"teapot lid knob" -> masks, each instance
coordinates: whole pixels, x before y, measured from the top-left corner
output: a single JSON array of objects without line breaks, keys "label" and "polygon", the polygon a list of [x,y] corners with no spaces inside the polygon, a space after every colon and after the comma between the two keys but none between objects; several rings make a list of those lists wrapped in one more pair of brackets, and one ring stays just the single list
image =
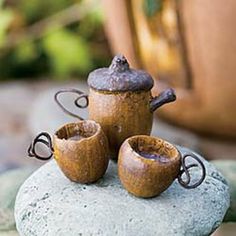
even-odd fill
[{"label": "teapot lid knob", "polygon": [[123,72],[129,69],[129,64],[127,60],[123,55],[119,54],[115,56],[112,61],[111,66],[110,64],[109,69],[113,70],[114,71]]}]

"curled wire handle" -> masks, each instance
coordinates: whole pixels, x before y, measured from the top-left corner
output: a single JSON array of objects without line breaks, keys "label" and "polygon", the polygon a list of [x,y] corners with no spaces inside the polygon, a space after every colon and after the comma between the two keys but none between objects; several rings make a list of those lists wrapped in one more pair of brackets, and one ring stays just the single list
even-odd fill
[{"label": "curled wire handle", "polygon": [[[62,110],[67,114],[73,117],[77,118],[81,120],[85,120],[83,118],[78,115],[74,113],[73,113],[64,107],[61,103],[58,98],[59,95],[63,93],[74,93],[78,95],[80,95],[75,99],[74,103],[77,107],[81,108],[85,108],[88,107],[89,103],[88,95],[79,90],[75,89],[62,89],[64,90],[60,90],[54,95],[54,99],[55,101]],[[80,99],[85,99],[86,103],[83,105],[79,104],[79,100],[82,100]]]},{"label": "curled wire handle", "polygon": [[[49,160],[53,155],[54,150],[53,148],[52,141],[50,135],[46,132],[40,132],[42,133],[38,134],[30,145],[28,149],[28,156],[30,157],[34,157],[40,160]],[[36,152],[35,148],[37,144],[37,143],[41,143],[47,146],[50,151],[50,154],[47,156],[41,156]]]},{"label": "curled wire handle", "polygon": [[[183,188],[192,189],[197,187],[204,181],[206,174],[206,169],[203,163],[200,159],[200,158],[195,155],[196,154],[190,153],[192,154],[188,153],[183,156],[182,155],[181,161],[181,165],[182,169],[180,171],[178,176],[178,180],[181,186],[185,187]],[[200,179],[195,183],[191,185],[190,186],[191,178],[189,170],[190,169],[195,167],[200,167],[202,171],[202,175]],[[197,164],[193,163],[195,164],[186,165],[186,158],[190,157],[194,159],[199,163]],[[186,178],[186,180],[183,180],[182,176],[185,172]]]}]

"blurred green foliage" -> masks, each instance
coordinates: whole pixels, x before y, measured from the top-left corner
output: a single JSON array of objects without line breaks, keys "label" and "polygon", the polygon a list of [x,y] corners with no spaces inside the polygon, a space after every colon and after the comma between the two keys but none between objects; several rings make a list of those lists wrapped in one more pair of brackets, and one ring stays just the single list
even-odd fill
[{"label": "blurred green foliage", "polygon": [[162,11],[163,5],[163,0],[144,0],[143,3],[143,8],[145,13],[147,17],[151,17],[155,15],[157,13]]},{"label": "blurred green foliage", "polygon": [[73,33],[67,30],[63,29],[64,30],[59,30],[54,33],[49,34],[43,41],[43,45],[48,54],[53,72],[57,75],[61,75],[65,76],[71,71],[76,71],[77,69],[83,73],[85,73],[91,69],[92,65],[91,55],[90,54],[88,45],[85,40],[81,37],[79,35],[75,37]]},{"label": "blurred green foliage", "polygon": [[7,8],[3,10],[2,8],[3,6],[3,0],[0,0],[0,49],[3,46],[5,41],[7,30],[13,18],[13,14],[12,11]]},{"label": "blurred green foliage", "polygon": [[65,8],[78,1],[70,0],[43,0],[19,0],[14,2],[18,2],[17,5],[18,10],[24,14],[25,21],[29,24],[34,23],[46,17],[64,9]]},{"label": "blurred green foliage", "polygon": [[[63,79],[72,76],[87,76],[89,71],[108,64],[111,56],[109,50],[102,26],[103,19],[99,1],[93,0],[56,0],[0,0],[0,79],[13,78],[20,78],[50,76],[59,79]],[[86,7],[88,1],[92,7]]]}]

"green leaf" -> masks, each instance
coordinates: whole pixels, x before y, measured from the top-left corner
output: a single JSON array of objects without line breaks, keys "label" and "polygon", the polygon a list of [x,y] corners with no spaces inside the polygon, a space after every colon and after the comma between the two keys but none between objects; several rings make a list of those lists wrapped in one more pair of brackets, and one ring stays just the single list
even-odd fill
[{"label": "green leaf", "polygon": [[54,32],[49,33],[43,40],[43,45],[47,54],[49,57],[51,62],[52,72],[56,75],[60,77],[68,76],[71,73],[76,71],[82,73],[87,73],[90,69],[92,65],[91,55],[90,54],[88,45],[80,36],[65,29],[61,29]]},{"label": "green leaf", "polygon": [[145,13],[147,17],[151,17],[155,15],[155,14],[160,12],[161,10],[162,12],[163,5],[163,1],[165,0],[144,0],[143,4],[143,8]]},{"label": "green leaf", "polygon": [[91,20],[94,24],[101,25],[104,21],[104,17],[102,9],[99,8],[99,7],[95,7],[97,8],[93,10],[89,15],[89,16]]},{"label": "green leaf", "polygon": [[4,44],[7,32],[7,30],[13,18],[13,14],[11,10],[5,9],[0,9],[0,48]]},{"label": "green leaf", "polygon": [[51,15],[64,9],[74,3],[74,0],[26,0],[18,0],[19,2],[17,7],[19,8],[20,12],[22,12],[25,18],[28,23],[32,23]]},{"label": "green leaf", "polygon": [[17,46],[15,53],[16,60],[20,63],[23,63],[28,62],[36,58],[37,56],[37,51],[34,43],[30,41],[26,41]]}]

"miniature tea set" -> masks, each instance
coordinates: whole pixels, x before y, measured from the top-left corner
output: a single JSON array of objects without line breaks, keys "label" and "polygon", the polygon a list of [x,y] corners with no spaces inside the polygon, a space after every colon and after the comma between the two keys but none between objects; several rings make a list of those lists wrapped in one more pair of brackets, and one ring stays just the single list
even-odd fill
[{"label": "miniature tea set", "polygon": [[[35,137],[28,150],[29,156],[37,158],[41,160],[48,160],[53,156],[64,175],[72,181],[86,184],[96,182],[105,174],[110,158],[118,161],[118,173],[121,183],[127,191],[138,197],[147,198],[157,196],[168,188],[176,178],[181,186],[189,189],[198,187],[205,179],[206,171],[205,166],[199,158],[192,153],[186,154],[182,156],[178,149],[173,145],[157,137],[150,137],[153,119],[153,112],[159,107],[176,99],[173,89],[168,89],[162,92],[156,97],[152,97],[151,91],[154,82],[151,76],[144,71],[140,70],[131,69],[125,57],[121,55],[117,55],[113,59],[109,68],[100,68],[90,73],[88,77],[88,84],[90,89],[88,95],[77,89],[66,89],[58,91],[54,97],[56,102],[64,112],[79,119],[78,122],[66,124],[61,127],[54,133],[52,138],[47,132],[43,132]],[[65,93],[74,93],[78,95],[74,103],[78,108],[89,108],[89,120],[85,120],[78,115],[73,113],[64,107],[59,100],[59,95]],[[201,170],[201,177],[197,182],[192,183],[189,169],[200,166]],[[36,147],[38,143],[45,144],[49,152],[48,156],[38,154]],[[189,156],[196,161],[191,164],[186,164],[186,160]],[[83,98],[86,104],[80,104]]]}]

